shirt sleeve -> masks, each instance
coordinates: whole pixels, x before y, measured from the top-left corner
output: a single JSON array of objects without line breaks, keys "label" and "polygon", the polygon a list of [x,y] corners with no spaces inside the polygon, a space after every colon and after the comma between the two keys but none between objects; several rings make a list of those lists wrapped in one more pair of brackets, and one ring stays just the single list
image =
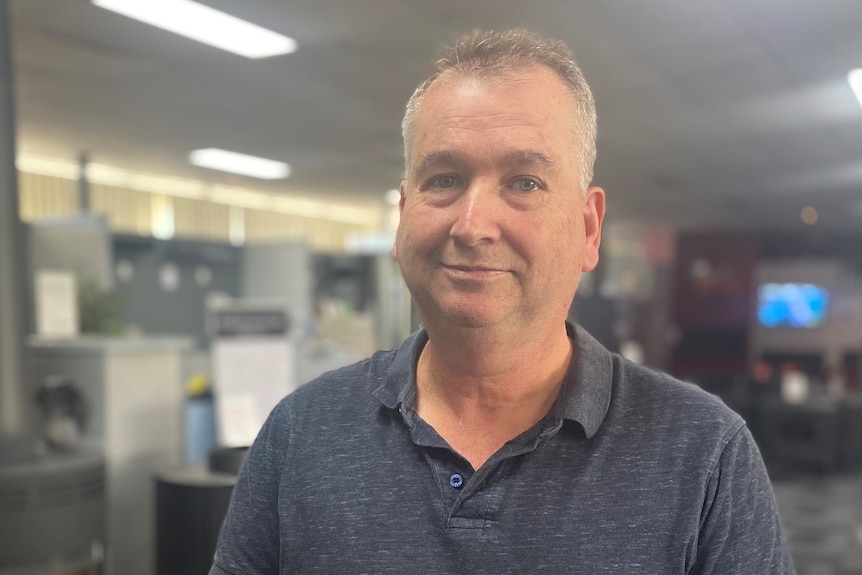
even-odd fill
[{"label": "shirt sleeve", "polygon": [[689,575],[728,575],[732,574],[793,575],[795,571],[789,551],[783,536],[772,488],[759,451],[747,427],[743,425],[732,437],[724,449],[708,483],[704,508],[702,513],[696,559]]},{"label": "shirt sleeve", "polygon": [[240,471],[233,491],[229,508],[220,532],[213,564],[208,575],[275,575],[279,574],[280,538],[278,503],[279,484],[286,452],[288,432],[286,410],[282,401],[271,413],[250,449]]}]

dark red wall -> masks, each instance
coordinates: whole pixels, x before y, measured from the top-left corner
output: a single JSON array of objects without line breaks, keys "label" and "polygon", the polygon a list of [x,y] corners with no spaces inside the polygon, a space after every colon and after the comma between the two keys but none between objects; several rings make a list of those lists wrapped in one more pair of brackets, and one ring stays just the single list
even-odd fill
[{"label": "dark red wall", "polygon": [[761,254],[759,239],[755,235],[720,233],[683,233],[678,236],[672,315],[673,322],[679,331],[679,338],[672,350],[670,368],[674,375],[689,379],[736,376],[746,373],[748,334],[755,303],[754,273]]}]

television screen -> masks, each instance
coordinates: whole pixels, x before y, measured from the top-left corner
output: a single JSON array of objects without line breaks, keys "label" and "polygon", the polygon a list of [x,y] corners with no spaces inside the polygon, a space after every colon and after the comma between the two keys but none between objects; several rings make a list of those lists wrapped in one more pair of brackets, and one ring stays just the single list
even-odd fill
[{"label": "television screen", "polygon": [[768,328],[788,327],[793,328],[810,328],[820,326],[825,319],[829,302],[829,292],[822,287],[812,284],[790,283],[781,284],[775,283],[768,283],[760,286],[758,290],[758,319],[761,325]]}]

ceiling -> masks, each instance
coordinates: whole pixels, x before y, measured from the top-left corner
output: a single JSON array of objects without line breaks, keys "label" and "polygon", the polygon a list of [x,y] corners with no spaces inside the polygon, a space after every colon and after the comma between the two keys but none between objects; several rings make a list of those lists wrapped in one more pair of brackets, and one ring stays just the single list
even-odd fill
[{"label": "ceiling", "polygon": [[[440,45],[475,27],[498,29],[521,26],[565,41],[571,47],[592,86],[597,102],[599,130],[595,183],[607,189],[611,221],[640,221],[653,225],[802,229],[800,210],[808,204],[819,210],[818,229],[862,230],[862,111],[845,80],[848,70],[862,66],[862,2],[854,0],[512,0],[203,0],[206,4],[295,38],[300,46],[296,54],[250,61],[92,6],[88,0],[12,0],[20,152],[71,159],[85,149],[99,162],[130,169],[364,205],[380,205],[385,191],[398,185],[402,167],[399,123],[406,100],[428,71]],[[190,167],[186,159],[192,148],[217,147],[290,162],[294,174],[287,181],[267,182]]]}]

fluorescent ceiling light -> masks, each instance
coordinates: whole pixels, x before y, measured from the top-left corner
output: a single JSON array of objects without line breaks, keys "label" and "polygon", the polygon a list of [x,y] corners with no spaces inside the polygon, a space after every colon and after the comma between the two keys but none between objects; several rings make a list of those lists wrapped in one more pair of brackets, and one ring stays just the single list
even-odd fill
[{"label": "fluorescent ceiling light", "polygon": [[214,148],[196,150],[190,153],[189,161],[197,166],[233,173],[264,179],[279,179],[288,177],[290,173],[290,166],[285,163]]},{"label": "fluorescent ceiling light", "polygon": [[293,39],[264,28],[191,0],[92,0],[92,4],[126,16],[248,58],[262,58],[295,52],[297,45]]},{"label": "fluorescent ceiling light", "polygon": [[[239,208],[256,209],[358,225],[373,227],[380,221],[380,213],[372,209],[293,196],[277,195],[240,187],[209,185],[202,181],[177,178],[132,171],[92,162],[87,168],[87,178],[90,183],[119,187],[127,187],[140,191],[174,197],[198,199]],[[43,157],[21,153],[16,159],[17,167],[21,172],[49,176],[74,181],[80,178],[80,165],[76,162],[64,159]]]},{"label": "fluorescent ceiling light", "polygon": [[[169,177],[132,171],[98,163],[88,163],[86,177],[88,183],[126,188],[147,192],[194,199],[203,199],[207,185],[200,181]],[[44,157],[26,154],[19,154],[16,159],[17,168],[22,172],[73,180],[78,180],[81,175],[81,164],[69,160]]]},{"label": "fluorescent ceiling light", "polygon": [[80,168],[80,164],[68,160],[42,157],[33,155],[19,154],[16,159],[16,166],[19,171],[28,173],[73,180],[79,180],[81,173]]},{"label": "fluorescent ceiling light", "polygon": [[860,104],[862,107],[862,68],[851,70],[848,75],[848,80],[855,95]]}]

